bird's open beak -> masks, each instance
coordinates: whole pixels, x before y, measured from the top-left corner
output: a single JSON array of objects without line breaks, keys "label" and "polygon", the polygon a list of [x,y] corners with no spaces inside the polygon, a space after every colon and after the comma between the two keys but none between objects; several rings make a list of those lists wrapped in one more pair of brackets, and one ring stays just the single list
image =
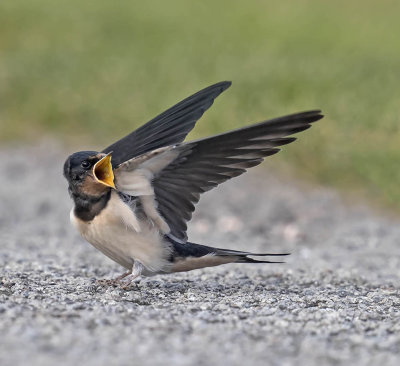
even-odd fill
[{"label": "bird's open beak", "polygon": [[107,186],[111,187],[115,189],[114,180],[114,176],[112,168],[111,159],[111,153],[109,153],[105,156],[94,165],[93,170],[93,174],[96,180],[101,183]]}]

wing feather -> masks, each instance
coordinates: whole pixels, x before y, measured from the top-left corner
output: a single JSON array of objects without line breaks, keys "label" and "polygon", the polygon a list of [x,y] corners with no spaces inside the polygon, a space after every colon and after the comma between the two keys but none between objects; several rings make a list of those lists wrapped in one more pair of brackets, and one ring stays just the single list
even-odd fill
[{"label": "wing feather", "polygon": [[294,142],[296,138],[287,136],[306,130],[311,127],[311,123],[317,121],[323,117],[318,109],[286,116],[263,122],[226,133],[195,141],[178,145],[173,147],[178,152],[178,156],[162,170],[155,174],[153,181],[153,187],[158,205],[158,210],[169,225],[173,238],[184,242],[188,239],[186,233],[187,227],[186,222],[190,220],[195,208],[194,204],[198,202],[201,194],[234,177],[242,174],[249,168],[260,164],[265,157],[275,154],[281,149],[277,147]]},{"label": "wing feather", "polygon": [[116,166],[126,161],[150,151],[162,147],[176,144],[182,142],[198,121],[206,110],[212,105],[215,98],[217,97],[232,84],[228,81],[223,81],[208,87],[187,98],[159,115],[136,130],[104,149],[104,153],[113,152],[113,164]]}]

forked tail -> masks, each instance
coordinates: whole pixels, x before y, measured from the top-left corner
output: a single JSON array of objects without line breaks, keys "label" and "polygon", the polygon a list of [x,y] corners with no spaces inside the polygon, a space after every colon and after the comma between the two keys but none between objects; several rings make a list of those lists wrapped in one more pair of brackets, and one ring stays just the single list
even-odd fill
[{"label": "forked tail", "polygon": [[251,257],[286,256],[291,253],[256,253],[218,248],[192,243],[188,242],[184,244],[176,242],[170,239],[172,246],[172,251],[170,261],[173,263],[172,268],[172,272],[188,271],[189,270],[219,265],[229,263],[285,263],[282,261],[260,260],[251,258]]}]

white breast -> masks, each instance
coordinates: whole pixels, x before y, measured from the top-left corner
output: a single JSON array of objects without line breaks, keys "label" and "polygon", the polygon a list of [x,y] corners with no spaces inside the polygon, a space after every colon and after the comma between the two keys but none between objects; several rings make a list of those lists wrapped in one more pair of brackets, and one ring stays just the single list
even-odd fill
[{"label": "white breast", "polygon": [[164,242],[157,228],[145,221],[140,221],[129,207],[120,198],[117,193],[113,191],[110,199],[105,208],[90,222],[85,222],[79,219],[74,214],[72,209],[71,214],[71,221],[77,228],[84,238],[104,254],[123,266],[128,269],[131,269],[134,259],[140,261],[149,272],[158,272],[167,267],[168,265],[169,246]]}]

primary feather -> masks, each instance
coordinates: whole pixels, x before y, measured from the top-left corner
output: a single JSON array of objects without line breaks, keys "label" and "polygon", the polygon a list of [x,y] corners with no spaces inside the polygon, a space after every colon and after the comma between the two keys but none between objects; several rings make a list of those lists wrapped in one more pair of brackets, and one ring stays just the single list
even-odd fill
[{"label": "primary feather", "polygon": [[277,147],[296,141],[293,137],[286,137],[309,128],[311,123],[323,118],[319,110],[314,110],[270,120],[219,135],[179,145],[176,149],[180,151],[178,157],[157,174],[153,181],[154,191],[159,207],[160,214],[165,218],[171,229],[171,234],[177,239],[183,241],[187,240],[186,232],[187,228],[186,222],[190,220],[194,209],[194,204],[198,202],[200,194],[213,188],[231,178],[242,174],[249,168],[260,164],[265,157],[275,154],[281,149]]},{"label": "primary feather", "polygon": [[215,98],[232,85],[230,81],[223,81],[208,87],[196,93],[170,108],[131,133],[101,151],[105,153],[113,152],[113,164],[117,165],[139,155],[158,148],[182,142],[208,108],[212,105]]}]

